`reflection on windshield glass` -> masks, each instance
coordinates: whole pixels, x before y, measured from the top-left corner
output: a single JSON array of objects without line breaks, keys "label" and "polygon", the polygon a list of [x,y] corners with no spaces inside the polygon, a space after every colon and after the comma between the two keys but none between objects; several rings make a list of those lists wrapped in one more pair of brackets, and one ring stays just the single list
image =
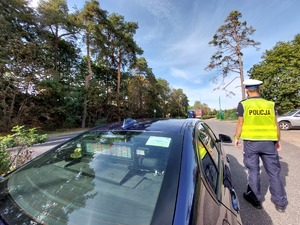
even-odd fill
[{"label": "reflection on windshield glass", "polygon": [[[163,179],[165,175],[168,158],[176,138],[153,133],[146,133],[127,132],[109,133],[94,132],[86,134],[52,152],[48,153],[25,167],[7,180],[7,189],[13,200],[12,203],[6,203],[6,207],[17,208],[13,205],[14,201],[18,206],[19,211],[25,210],[26,214],[43,224],[126,224],[130,225],[139,224],[150,224]],[[3,215],[8,219],[10,213]]]}]

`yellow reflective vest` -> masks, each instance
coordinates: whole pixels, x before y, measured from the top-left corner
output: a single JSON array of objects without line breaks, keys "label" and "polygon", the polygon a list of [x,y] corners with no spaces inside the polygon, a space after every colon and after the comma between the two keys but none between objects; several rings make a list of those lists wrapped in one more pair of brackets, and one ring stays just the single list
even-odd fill
[{"label": "yellow reflective vest", "polygon": [[260,98],[251,98],[241,102],[243,106],[244,110],[243,118],[244,118],[241,135],[241,139],[248,140],[272,140],[277,141],[278,139],[277,127],[275,121],[275,117],[276,117],[274,108],[275,106],[274,102],[270,101]]},{"label": "yellow reflective vest", "polygon": [[204,147],[200,146],[198,146],[198,150],[200,154],[200,159],[203,159],[207,153],[207,151]]}]

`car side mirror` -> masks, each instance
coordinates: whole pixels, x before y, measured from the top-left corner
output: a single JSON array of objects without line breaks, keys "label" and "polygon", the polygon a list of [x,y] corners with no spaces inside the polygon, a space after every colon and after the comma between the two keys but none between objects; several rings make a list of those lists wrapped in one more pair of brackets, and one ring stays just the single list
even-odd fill
[{"label": "car side mirror", "polygon": [[223,134],[219,134],[219,141],[225,143],[232,143],[232,140],[230,136]]}]

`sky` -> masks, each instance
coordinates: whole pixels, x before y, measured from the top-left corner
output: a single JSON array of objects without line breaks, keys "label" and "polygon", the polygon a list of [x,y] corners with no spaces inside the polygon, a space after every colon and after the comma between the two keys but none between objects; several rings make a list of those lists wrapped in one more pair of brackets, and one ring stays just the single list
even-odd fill
[{"label": "sky", "polygon": [[[194,105],[195,100],[206,104],[213,109],[234,109],[242,98],[240,80],[236,79],[228,88],[236,94],[228,98],[223,90],[215,90],[220,84],[221,80],[216,84],[210,80],[217,74],[217,70],[209,71],[205,70],[210,61],[211,56],[218,50],[209,44],[217,30],[224,22],[231,11],[236,10],[242,14],[240,21],[246,21],[248,26],[252,26],[256,31],[250,38],[261,43],[259,51],[252,47],[242,49],[243,54],[244,72],[245,79],[249,79],[247,71],[254,65],[262,61],[262,56],[266,50],[270,50],[279,42],[285,42],[292,41],[296,34],[300,33],[300,0],[295,0],[184,0],[99,0],[101,8],[110,13],[117,13],[124,16],[125,21],[137,22],[139,27],[134,37],[135,41],[144,51],[142,56],[146,59],[156,78],[161,78],[167,80],[171,88],[182,89],[189,99],[189,105]],[[70,13],[75,6],[79,9],[83,8],[85,0],[67,0]],[[225,82],[229,82],[239,74],[230,74]],[[36,6],[38,0],[31,0],[32,6]]]}]

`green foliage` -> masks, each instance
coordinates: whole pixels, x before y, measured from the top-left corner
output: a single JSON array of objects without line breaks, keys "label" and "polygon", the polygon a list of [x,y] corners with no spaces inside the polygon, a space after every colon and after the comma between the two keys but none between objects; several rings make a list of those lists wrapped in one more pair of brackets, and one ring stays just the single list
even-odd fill
[{"label": "green foliage", "polygon": [[[58,81],[62,78],[61,73],[70,67],[68,64],[71,58],[74,62],[78,54],[79,53],[75,52],[75,56],[73,50],[74,45],[71,41],[76,39],[74,34],[78,33],[78,25],[75,21],[73,15],[68,13],[68,8],[66,0],[41,0],[37,9],[38,13],[37,19],[41,24],[41,37],[45,43],[44,48],[51,51],[47,51],[48,58],[47,63],[48,68],[51,72],[51,76],[54,80]],[[71,40],[68,42],[63,39],[63,37]]]},{"label": "green foliage", "polygon": [[205,120],[206,119],[216,118],[219,116],[217,115],[204,115],[204,117],[203,115],[201,119]]},{"label": "green foliage", "polygon": [[47,134],[39,135],[36,129],[36,128],[25,129],[25,127],[23,126],[14,126],[11,131],[14,133],[11,135],[6,135],[9,136],[8,140],[7,144],[8,143],[7,147],[25,146],[28,147],[32,146],[33,144],[42,143],[47,139]]},{"label": "green foliage", "polygon": [[8,172],[9,170],[9,166],[10,162],[9,159],[9,155],[5,147],[1,142],[1,139],[0,142],[0,176]]},{"label": "green foliage", "polygon": [[0,46],[0,121],[0,129],[8,131],[11,127],[15,115],[19,116],[26,108],[26,104],[28,100],[27,89],[29,84],[31,85],[35,84],[34,79],[38,69],[37,54],[40,52],[37,40],[37,32],[38,30],[33,10],[28,7],[25,0],[2,0],[0,4],[0,10],[1,14],[0,19]]},{"label": "green foliage", "polygon": [[224,115],[224,119],[227,120],[237,120],[237,116],[236,109],[228,109],[230,110],[225,110],[223,111]]},{"label": "green foliage", "polygon": [[204,115],[208,115],[211,114],[211,110],[208,106],[207,104],[203,103],[202,103],[199,101],[195,101],[194,106],[192,108],[196,110],[197,109],[201,109],[202,111],[202,119]]},{"label": "green foliage", "polygon": [[0,160],[1,164],[0,169],[0,174],[3,174],[19,166],[23,163],[30,158],[31,153],[27,148],[35,144],[40,143],[44,143],[47,138],[47,134],[42,135],[38,134],[36,128],[27,129],[23,126],[14,126],[11,131],[12,133],[5,136],[0,136]]},{"label": "green foliage", "polygon": [[267,50],[262,57],[263,61],[253,66],[249,72],[251,78],[261,80],[265,83],[261,87],[261,96],[269,100],[275,101],[278,110],[280,114],[287,112],[300,106],[300,35],[298,33],[292,41],[288,42],[278,42],[275,47],[271,50]]},{"label": "green foliage", "polygon": [[222,120],[237,120],[237,118],[238,118],[236,113],[236,109],[225,109],[227,110],[218,111],[216,117],[217,119]]},{"label": "green foliage", "polygon": [[188,107],[188,100],[186,95],[184,94],[182,89],[172,89],[170,94],[169,107],[169,113],[170,117],[179,118],[185,118],[187,113]]}]

